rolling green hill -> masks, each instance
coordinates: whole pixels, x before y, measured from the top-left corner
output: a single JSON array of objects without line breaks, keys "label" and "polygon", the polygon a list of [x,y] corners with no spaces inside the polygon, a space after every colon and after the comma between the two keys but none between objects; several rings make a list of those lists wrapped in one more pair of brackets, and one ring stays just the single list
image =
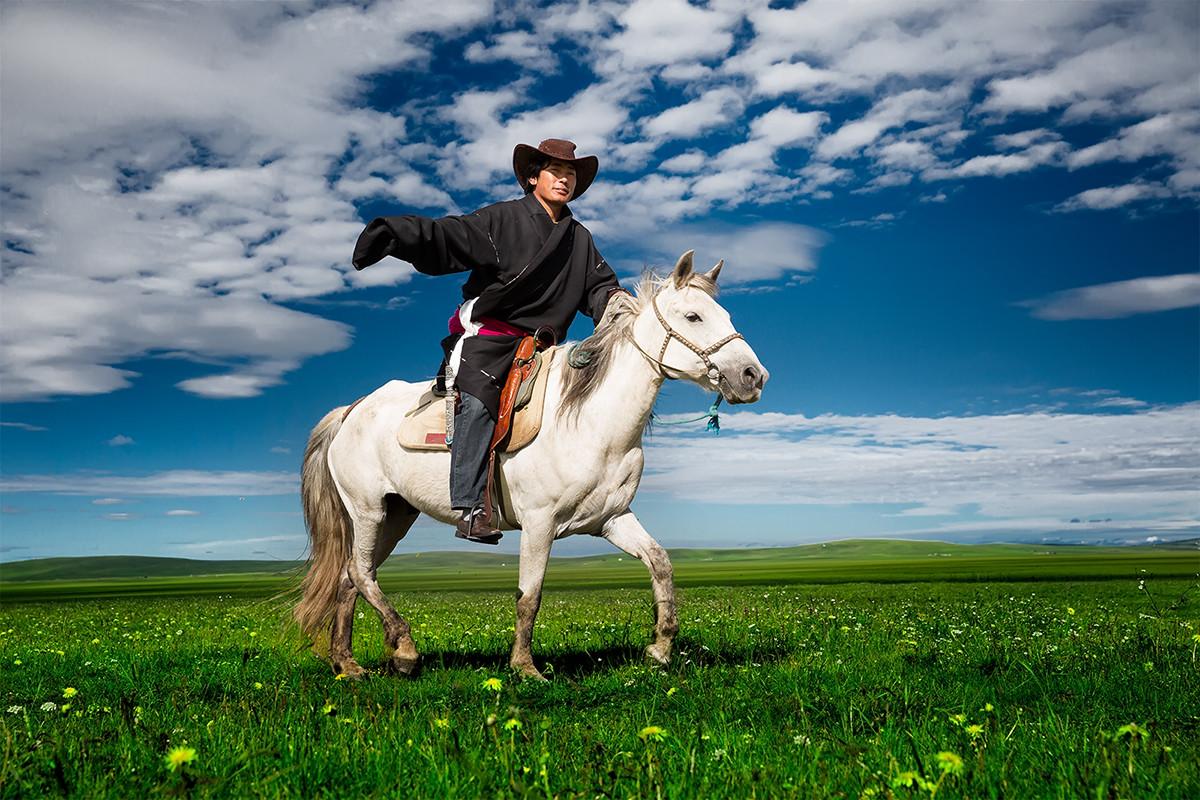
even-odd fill
[{"label": "rolling green hill", "polygon": [[[678,586],[785,584],[1083,580],[1155,578],[1193,578],[1200,574],[1200,550],[1175,546],[1106,547],[1003,544],[972,545],[900,540],[848,540],[795,547],[747,549],[681,549],[670,552]],[[0,565],[0,602],[91,597],[213,595],[269,596],[295,585],[303,571],[300,562],[220,561],[134,557],[49,558]],[[432,552],[392,556],[379,570],[380,583],[388,592],[496,589],[511,589],[517,582],[517,556],[510,554],[463,552]],[[628,555],[615,552],[604,555],[553,559],[547,573],[546,588],[608,588],[649,586],[646,567]]]},{"label": "rolling green hill", "polygon": [[67,557],[38,559],[0,564],[0,581],[9,582],[119,578],[139,578],[259,573],[280,573],[299,567],[302,562],[254,561],[240,560],[220,561],[134,556],[96,556],[92,557]]},{"label": "rolling green hill", "polygon": [[[669,552],[676,568],[686,564],[701,563],[749,565],[815,561],[865,561],[906,559],[1049,557],[1057,555],[1086,556],[1125,556],[1153,551],[1197,549],[1198,540],[1142,548],[1008,544],[956,544],[932,541],[853,539],[789,547],[740,549],[676,549]],[[95,556],[50,558],[0,563],[0,581],[88,580],[92,579],[182,577],[255,574],[272,575],[289,574],[302,566],[302,562],[250,560],[206,560],[160,557],[126,556]],[[514,565],[516,555],[485,552],[436,551],[391,556],[381,568],[382,572],[429,574],[442,571],[454,573]],[[609,567],[632,561],[630,557],[615,550],[611,553],[591,556],[555,558],[554,563],[577,568]]]}]

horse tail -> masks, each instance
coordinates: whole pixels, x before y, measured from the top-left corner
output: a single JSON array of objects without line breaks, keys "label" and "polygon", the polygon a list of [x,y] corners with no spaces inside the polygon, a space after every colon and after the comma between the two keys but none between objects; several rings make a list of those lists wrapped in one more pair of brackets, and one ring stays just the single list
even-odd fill
[{"label": "horse tail", "polygon": [[301,494],[305,522],[309,537],[308,571],[301,585],[302,596],[293,613],[295,621],[308,636],[314,637],[329,624],[336,600],[341,574],[347,563],[352,543],[352,524],[334,483],[328,464],[329,445],[340,429],[347,406],[331,410],[313,429],[308,441],[302,467]]}]

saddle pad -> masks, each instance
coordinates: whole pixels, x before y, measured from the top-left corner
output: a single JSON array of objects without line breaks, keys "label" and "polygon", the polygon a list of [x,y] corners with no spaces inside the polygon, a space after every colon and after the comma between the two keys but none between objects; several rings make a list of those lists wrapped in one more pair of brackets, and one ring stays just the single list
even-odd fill
[{"label": "saddle pad", "polygon": [[[398,437],[401,446],[411,450],[446,451],[450,448],[445,443],[445,412],[446,398],[437,396],[430,390],[422,395],[413,409],[407,412],[400,426]],[[501,452],[510,453],[518,451],[533,441],[541,427],[549,368],[558,348],[551,348],[541,353],[542,366],[534,372],[532,390],[528,403],[514,411],[511,433]]]}]

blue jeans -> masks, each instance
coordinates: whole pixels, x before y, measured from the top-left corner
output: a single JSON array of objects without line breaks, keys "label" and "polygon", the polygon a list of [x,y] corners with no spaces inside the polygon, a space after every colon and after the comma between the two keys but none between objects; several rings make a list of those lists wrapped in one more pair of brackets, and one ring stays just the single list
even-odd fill
[{"label": "blue jeans", "polygon": [[454,435],[451,448],[450,494],[452,507],[458,510],[471,509],[482,505],[487,478],[488,450],[495,426],[495,421],[483,402],[472,395],[460,390],[458,403],[454,417]]}]

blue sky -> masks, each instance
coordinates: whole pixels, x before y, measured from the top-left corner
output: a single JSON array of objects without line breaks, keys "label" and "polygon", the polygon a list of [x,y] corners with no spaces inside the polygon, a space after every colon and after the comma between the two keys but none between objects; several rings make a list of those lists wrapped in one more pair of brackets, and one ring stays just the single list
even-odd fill
[{"label": "blue sky", "polygon": [[[355,274],[348,260],[362,223],[381,213],[457,214],[519,193],[509,167],[514,144],[563,136],[601,159],[599,179],[574,208],[624,281],[693,247],[704,264],[725,258],[723,303],[773,376],[760,403],[725,413],[722,436],[660,426],[647,443],[647,473],[634,509],[667,547],[781,545],[852,536],[911,536],[966,541],[1142,541],[1200,534],[1200,49],[1200,8],[1192,3],[743,2],[739,0],[495,4],[457,0],[440,3],[7,3],[0,21],[1,154],[4,242],[0,308],[0,559],[127,553],[214,558],[297,558],[305,545],[296,492],[298,462],[310,427],[325,413],[392,379],[431,376],[459,281],[421,276],[395,259]],[[693,387],[667,384],[657,411],[665,417],[699,413],[710,400]],[[451,549],[451,530],[420,521],[400,550]],[[592,540],[561,543],[564,555],[596,549]]]}]

